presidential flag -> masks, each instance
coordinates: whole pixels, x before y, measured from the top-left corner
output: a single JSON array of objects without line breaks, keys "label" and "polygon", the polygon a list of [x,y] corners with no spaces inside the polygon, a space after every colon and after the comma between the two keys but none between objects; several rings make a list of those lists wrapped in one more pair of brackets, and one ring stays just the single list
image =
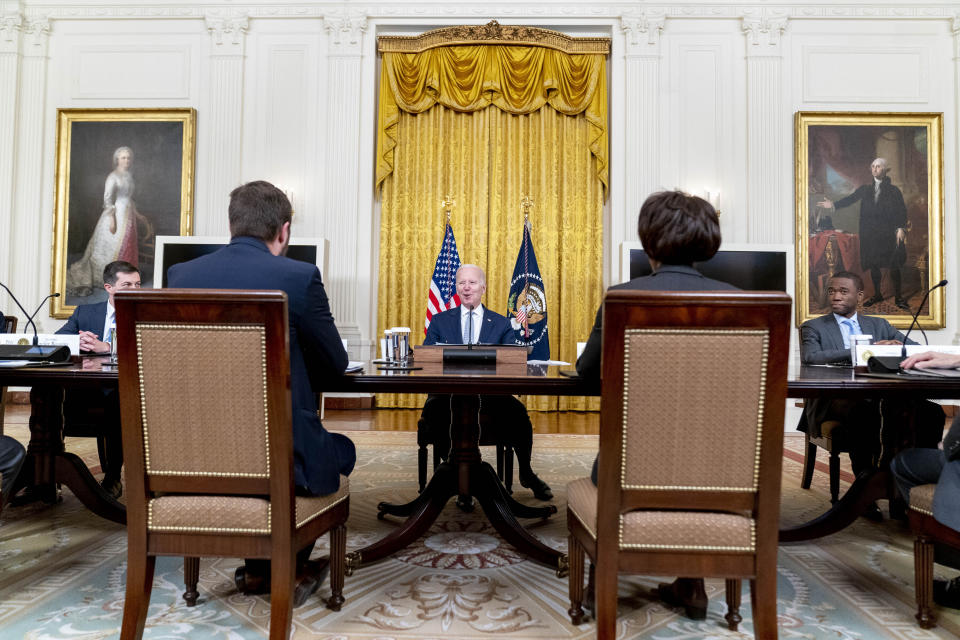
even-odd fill
[{"label": "presidential flag", "polygon": [[513,273],[507,308],[507,314],[515,333],[516,344],[534,347],[527,359],[540,360],[550,360],[550,353],[547,326],[547,312],[544,288],[531,238],[530,222],[526,221],[524,225],[522,242]]},{"label": "presidential flag", "polygon": [[452,227],[448,221],[444,237],[438,256],[429,289],[424,329],[425,335],[430,324],[433,315],[459,306],[460,300],[456,292],[456,273],[461,263]]}]

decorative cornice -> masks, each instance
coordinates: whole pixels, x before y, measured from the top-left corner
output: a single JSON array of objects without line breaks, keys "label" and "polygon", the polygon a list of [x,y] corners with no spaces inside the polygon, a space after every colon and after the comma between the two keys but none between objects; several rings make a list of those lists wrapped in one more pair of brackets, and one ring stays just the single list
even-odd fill
[{"label": "decorative cornice", "polygon": [[644,13],[634,16],[625,16],[621,18],[621,29],[626,37],[626,45],[627,55],[646,55],[659,56],[661,35],[665,25],[665,15],[651,15]]},{"label": "decorative cornice", "polygon": [[780,54],[781,37],[786,29],[787,18],[783,16],[773,16],[761,15],[760,17],[746,16],[742,18],[742,30],[747,39],[747,56],[767,56]]},{"label": "decorative cornice", "polygon": [[245,15],[232,15],[225,17],[206,15],[204,18],[206,27],[211,36],[212,42],[212,55],[242,56],[244,52],[245,36],[249,28],[249,18]]},{"label": "decorative cornice", "polygon": [[390,52],[417,53],[441,46],[477,44],[497,45],[501,44],[539,46],[574,54],[594,53],[610,54],[610,39],[591,37],[582,38],[572,37],[553,30],[521,25],[502,25],[495,19],[484,25],[462,25],[437,29],[415,36],[378,36],[378,49],[381,53]]},{"label": "decorative cornice", "polygon": [[324,27],[329,37],[329,53],[345,55],[360,55],[362,51],[363,36],[367,28],[367,19],[365,15],[353,13],[352,14],[329,15],[324,17],[323,22]]},{"label": "decorative cornice", "polygon": [[[202,3],[182,2],[178,4],[162,0],[127,3],[109,0],[97,3],[89,0],[26,0],[23,12],[28,17],[47,16],[51,19],[144,19],[203,18],[217,12],[243,13],[251,18],[321,18],[327,15],[351,11],[373,18],[401,18],[450,20],[465,19],[479,20],[490,17],[576,20],[584,18],[619,18],[639,3],[566,1],[560,0],[550,3],[512,3],[468,4],[445,2],[413,1],[348,2],[344,0],[308,2],[237,3],[232,0],[207,0]],[[758,0],[754,2],[713,0],[694,4],[687,0],[662,0],[657,3],[642,3],[646,12],[673,18],[737,18],[769,10],[772,4],[789,19],[847,19],[851,18],[949,20],[956,14],[956,0],[929,0],[925,2],[896,0],[849,0],[841,3],[830,0],[797,0],[792,3]]]}]

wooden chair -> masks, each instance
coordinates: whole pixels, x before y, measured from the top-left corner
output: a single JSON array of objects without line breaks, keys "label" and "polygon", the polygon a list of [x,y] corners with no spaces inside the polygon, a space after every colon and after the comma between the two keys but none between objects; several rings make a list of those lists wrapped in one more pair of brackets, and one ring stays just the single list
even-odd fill
[{"label": "wooden chair", "polygon": [[770,292],[660,292],[625,290],[608,292],[604,302],[599,487],[586,478],[568,484],[568,500],[570,617],[575,625],[582,621],[584,551],[595,565],[597,638],[614,639],[617,611],[617,576],[620,571],[650,575],[727,578],[728,625],[734,630],[739,622],[740,578],[750,578],[755,635],[764,639],[777,637],[776,593],[778,528],[790,305],[787,294]]},{"label": "wooden chair", "polygon": [[[3,322],[1,327],[0,325],[0,333],[13,333],[16,331],[17,323],[17,316],[2,316]],[[0,387],[0,435],[3,435],[4,431],[5,410],[6,400],[6,387]]]},{"label": "wooden chair", "polygon": [[[423,491],[427,482],[427,469],[428,447],[433,446],[433,470],[436,470],[445,455],[438,450],[436,441],[432,434],[436,425],[429,425],[427,420],[419,418],[417,429],[418,459],[418,472],[419,492]],[[489,417],[481,415],[481,433],[480,446],[496,445],[496,469],[498,477],[505,487],[508,493],[512,493],[513,469],[513,450],[510,445],[497,442],[483,435],[483,421]]]},{"label": "wooden chair", "polygon": [[810,488],[816,461],[818,447],[826,450],[829,454],[829,483],[831,503],[835,504],[839,498],[840,462],[839,453],[849,453],[850,447],[847,441],[847,433],[840,421],[828,420],[820,424],[821,436],[812,438],[809,433],[805,433],[805,449],[801,484],[801,488],[806,489]]},{"label": "wooden chair", "polygon": [[121,405],[127,486],[128,570],[121,638],[141,638],[147,616],[156,555],[186,556],[185,580],[196,585],[197,556],[268,558],[272,561],[270,639],[286,639],[290,631],[297,551],[330,530],[330,596],[327,607],[338,611],[344,600],[342,593],[345,565],[345,525],[350,504],[346,477],[337,493],[321,497],[294,497],[288,321],[285,293],[277,291],[224,291],[167,289],[122,291],[116,297]]},{"label": "wooden chair", "polygon": [[915,536],[914,546],[915,594],[918,609],[915,616],[921,628],[928,629],[936,626],[936,616],[933,609],[933,581],[934,543],[941,543],[960,550],[960,532],[937,521],[933,516],[933,500],[936,484],[914,486],[909,493],[908,517],[911,529]]}]

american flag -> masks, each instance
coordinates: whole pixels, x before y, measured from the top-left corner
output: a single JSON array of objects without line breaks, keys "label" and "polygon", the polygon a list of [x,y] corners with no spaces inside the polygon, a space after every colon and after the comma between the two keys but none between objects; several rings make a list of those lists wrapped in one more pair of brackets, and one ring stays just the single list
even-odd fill
[{"label": "american flag", "polygon": [[461,263],[452,228],[448,221],[444,237],[430,284],[425,321],[424,331],[425,335],[434,314],[459,306],[460,300],[456,292],[456,272],[459,268]]}]

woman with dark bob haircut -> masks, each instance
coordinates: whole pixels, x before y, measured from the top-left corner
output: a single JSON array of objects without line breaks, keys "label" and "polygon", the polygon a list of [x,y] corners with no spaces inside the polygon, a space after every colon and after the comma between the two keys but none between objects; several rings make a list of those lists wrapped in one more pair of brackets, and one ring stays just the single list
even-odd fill
[{"label": "woman with dark bob haircut", "polygon": [[[693,263],[707,260],[717,252],[721,242],[721,236],[718,217],[713,207],[704,199],[677,191],[665,191],[650,195],[642,206],[638,218],[638,233],[653,271],[650,275],[634,278],[628,282],[613,286],[610,290],[625,289],[679,291],[735,290],[733,285],[705,277],[693,267]],[[672,583],[661,583],[658,588],[661,599],[671,605],[684,607],[687,618],[704,619],[706,615],[707,599],[702,578],[679,578]],[[586,346],[576,364],[578,374],[583,378],[600,379],[602,345],[602,305],[600,306]],[[593,483],[597,484],[597,460],[595,460],[591,476]]]}]

